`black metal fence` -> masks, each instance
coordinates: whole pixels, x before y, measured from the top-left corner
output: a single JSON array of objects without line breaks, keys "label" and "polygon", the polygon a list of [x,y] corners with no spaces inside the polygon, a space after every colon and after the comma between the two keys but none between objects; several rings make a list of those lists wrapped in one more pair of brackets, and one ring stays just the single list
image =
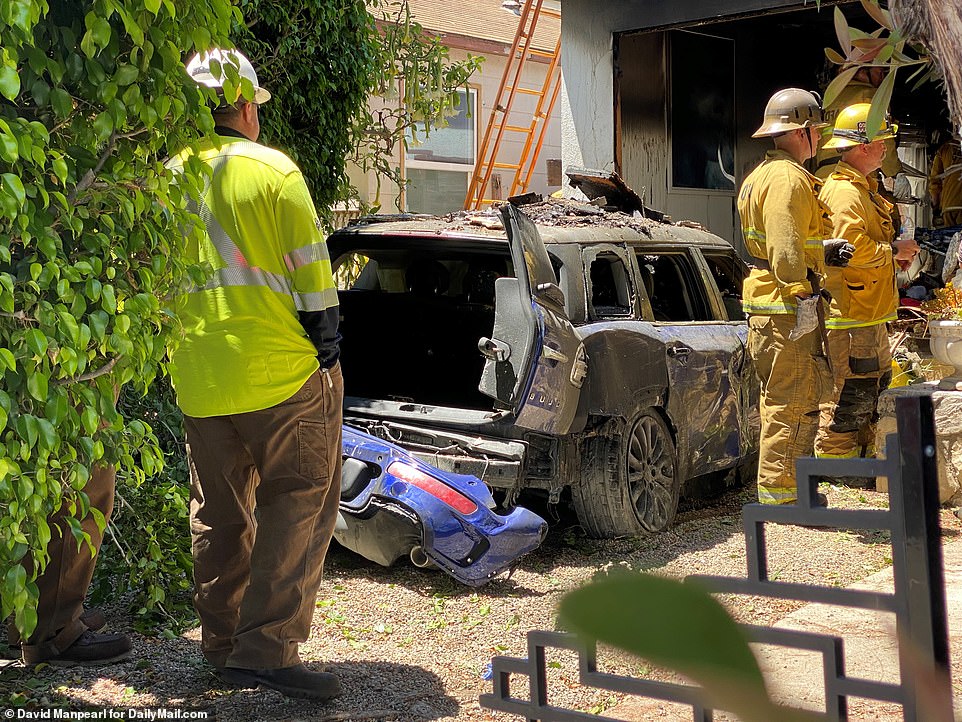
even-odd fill
[{"label": "black metal fence", "polygon": [[[749,570],[746,578],[703,576],[691,577],[714,592],[772,597],[894,613],[898,639],[900,683],[893,684],[848,676],[845,671],[844,640],[836,636],[742,624],[751,642],[821,653],[824,675],[825,720],[848,720],[848,699],[854,697],[901,705],[905,722],[926,722],[936,716],[951,720],[952,710],[948,634],[940,527],[934,419],[930,396],[896,399],[898,433],[887,437],[885,459],[801,459],[797,461],[798,501],[795,505],[776,506],[753,504],[744,506],[743,521]],[[549,705],[545,650],[553,648],[576,651],[579,659],[579,681],[584,686],[689,705],[695,722],[711,722],[714,711],[704,705],[698,687],[598,672],[595,646],[567,633],[533,631],[528,634],[528,658],[495,657],[492,661],[493,691],[480,697],[481,706],[545,722],[610,718]],[[891,539],[894,588],[892,593],[791,583],[769,578],[764,525],[772,523],[861,530],[888,530]],[[817,476],[884,476],[889,480],[889,510],[844,510],[816,506]],[[512,694],[512,682],[523,684],[528,698]],[[916,682],[921,678],[927,680],[922,693]]]}]

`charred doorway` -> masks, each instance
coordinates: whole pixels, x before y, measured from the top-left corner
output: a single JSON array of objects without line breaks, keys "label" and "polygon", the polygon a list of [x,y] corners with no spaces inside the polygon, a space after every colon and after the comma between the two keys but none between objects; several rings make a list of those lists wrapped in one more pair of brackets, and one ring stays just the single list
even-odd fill
[{"label": "charred doorway", "polygon": [[[763,157],[771,143],[750,138],[760,122],[765,103],[776,89],[793,86],[822,92],[838,68],[826,60],[824,48],[837,48],[832,7],[823,2],[820,10],[811,5],[790,11],[758,13],[733,19],[628,31],[614,35],[615,140],[615,165],[622,177],[643,196],[646,203],[678,219],[695,220],[742,249],[741,235],[735,207],[735,192],[744,177]],[[931,85],[912,91],[900,77],[891,108],[901,127],[900,156],[919,170],[927,171],[947,109],[938,88]],[[844,3],[843,9],[852,26],[869,31],[877,27],[857,3]],[[926,221],[925,180],[912,180],[912,194],[924,200],[915,213],[923,226]]]}]

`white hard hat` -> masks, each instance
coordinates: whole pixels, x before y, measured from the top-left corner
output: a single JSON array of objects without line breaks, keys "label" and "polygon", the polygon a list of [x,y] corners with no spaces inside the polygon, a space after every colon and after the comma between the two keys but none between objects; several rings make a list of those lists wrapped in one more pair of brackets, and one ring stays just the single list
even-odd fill
[{"label": "white hard hat", "polygon": [[197,83],[204,86],[218,89],[222,88],[224,76],[223,70],[219,76],[215,76],[210,67],[211,61],[216,61],[223,67],[229,64],[236,68],[241,78],[247,78],[252,84],[254,88],[253,102],[257,104],[266,103],[271,97],[270,92],[259,86],[257,75],[251,63],[242,53],[235,49],[226,50],[216,48],[194,55],[186,65],[187,74]]}]

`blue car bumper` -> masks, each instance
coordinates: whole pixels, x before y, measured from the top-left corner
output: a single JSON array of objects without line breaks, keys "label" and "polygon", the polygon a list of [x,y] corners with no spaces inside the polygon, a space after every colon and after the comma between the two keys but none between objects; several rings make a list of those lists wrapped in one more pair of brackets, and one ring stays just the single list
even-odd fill
[{"label": "blue car bumper", "polygon": [[444,472],[419,460],[402,448],[345,425],[342,445],[344,467],[342,471],[340,513],[334,537],[340,544],[386,567],[402,556],[410,556],[415,563],[431,562],[462,583],[477,587],[513,566],[520,557],[540,546],[548,526],[541,517],[519,506],[506,514],[496,514],[494,500],[487,486],[477,477]]}]

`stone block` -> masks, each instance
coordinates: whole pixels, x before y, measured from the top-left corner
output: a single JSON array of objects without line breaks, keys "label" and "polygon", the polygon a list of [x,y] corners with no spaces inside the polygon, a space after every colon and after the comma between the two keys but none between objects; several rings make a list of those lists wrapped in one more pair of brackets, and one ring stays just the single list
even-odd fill
[{"label": "stone block", "polygon": [[[875,446],[879,453],[884,453],[886,435],[897,432],[895,409],[895,400],[903,396],[932,395],[937,441],[937,459],[940,502],[945,504],[962,505],[962,391],[939,390],[936,382],[925,382],[886,390],[881,394],[878,410],[880,417],[877,429]],[[877,485],[878,491],[888,491],[888,479],[879,479]]]}]

